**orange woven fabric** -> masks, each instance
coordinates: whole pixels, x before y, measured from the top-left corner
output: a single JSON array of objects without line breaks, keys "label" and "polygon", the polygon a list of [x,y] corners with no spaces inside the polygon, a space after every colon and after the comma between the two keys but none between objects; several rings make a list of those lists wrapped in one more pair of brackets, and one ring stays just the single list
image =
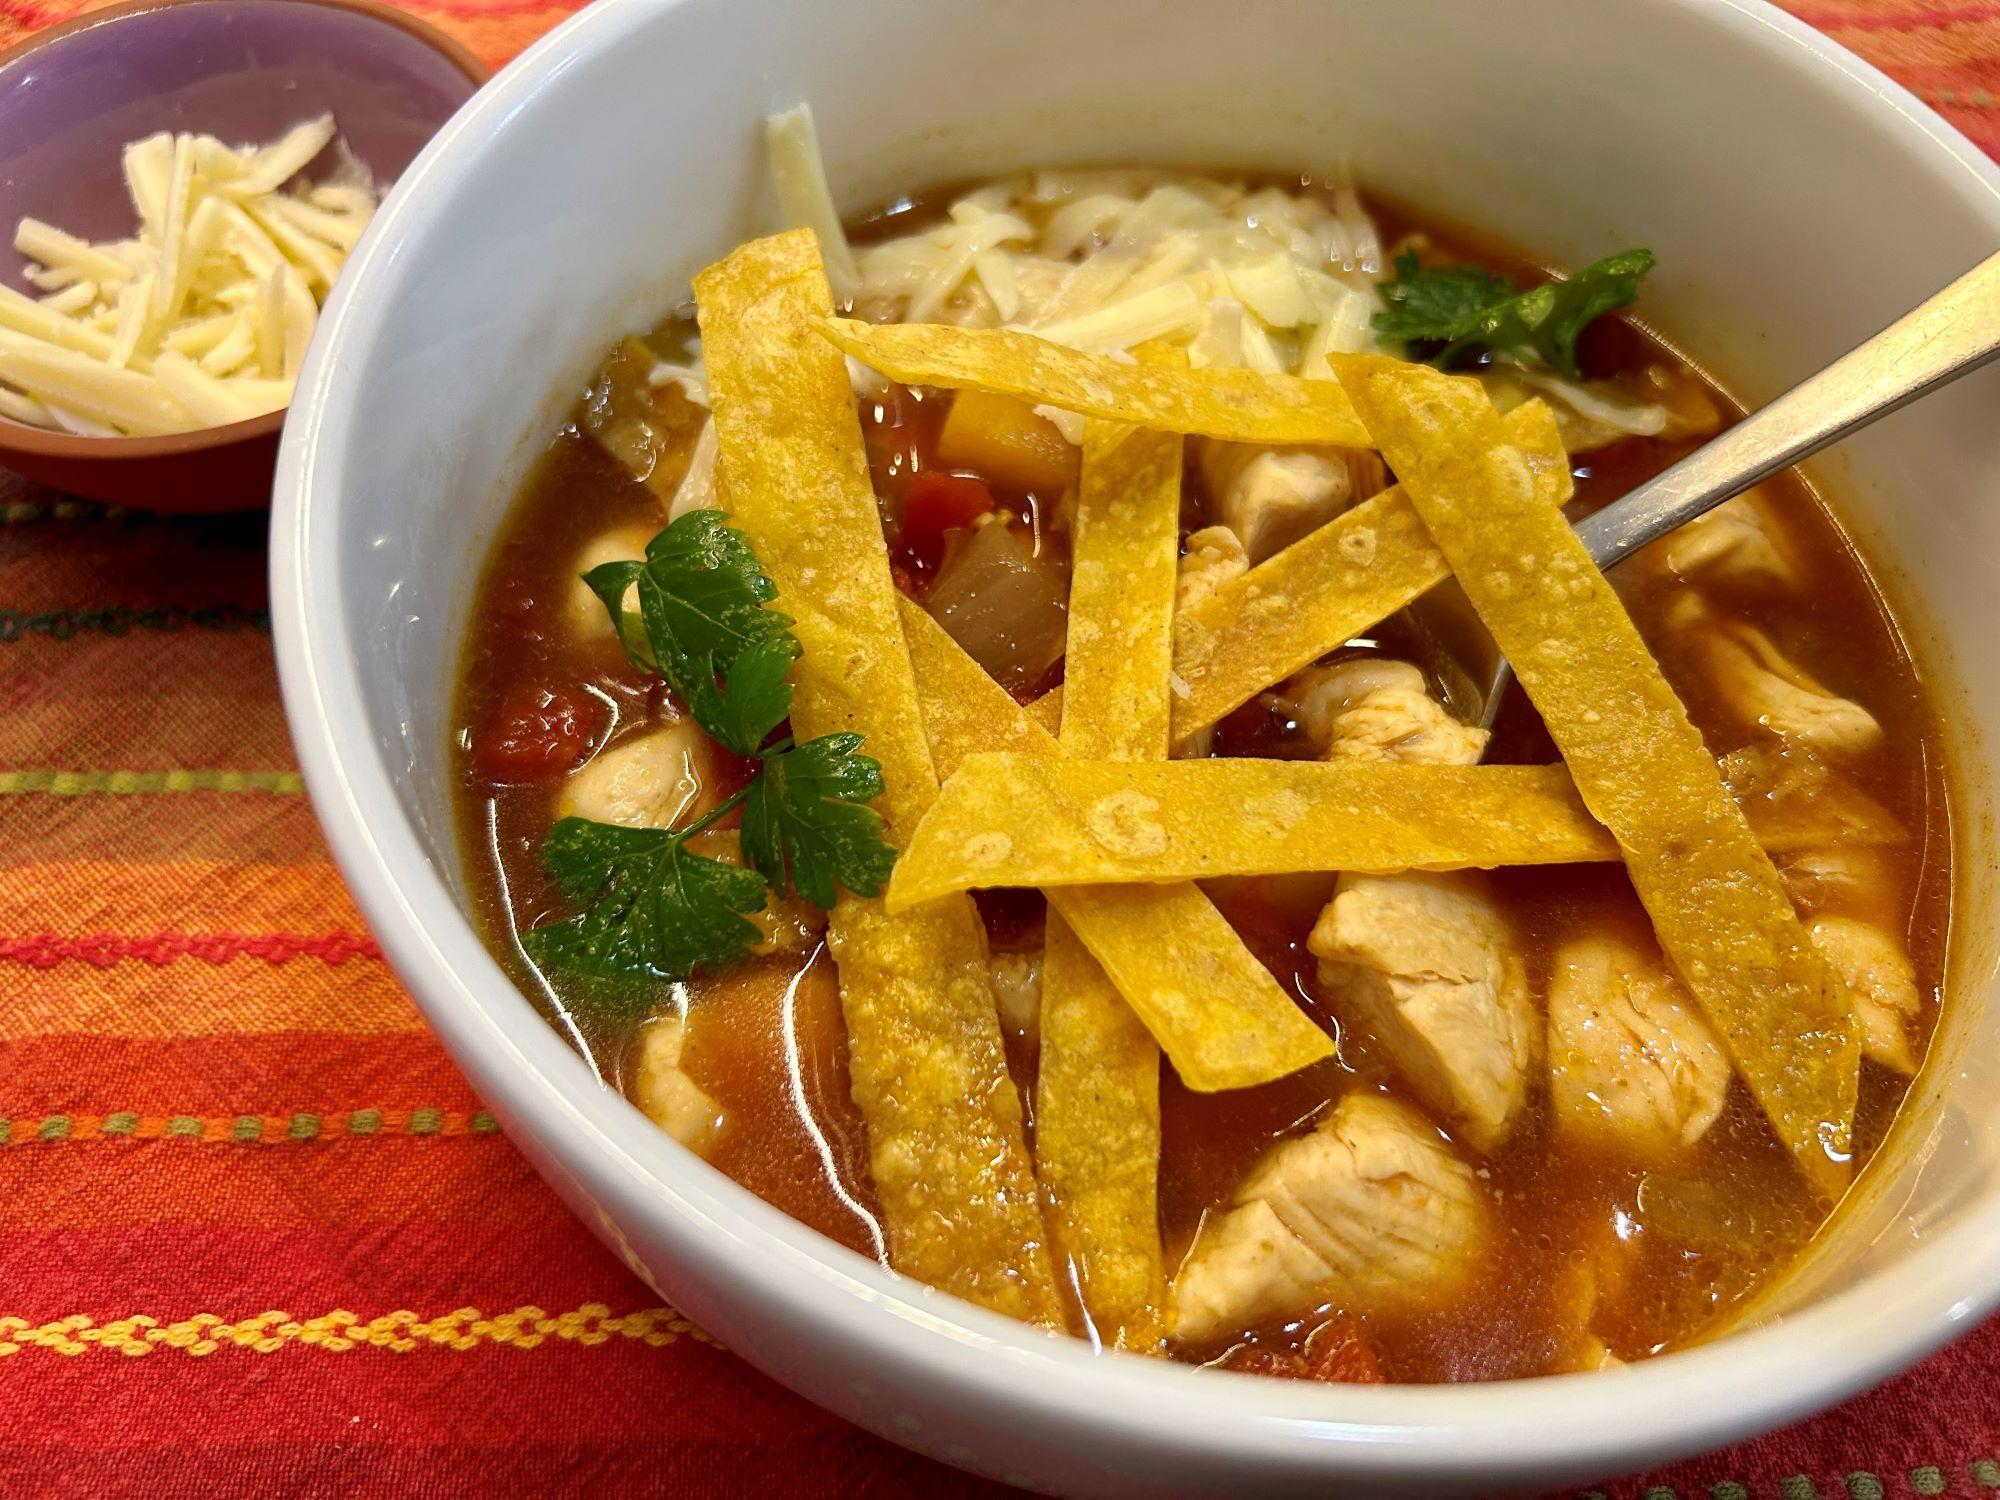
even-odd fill
[{"label": "orange woven fabric", "polygon": [[[0,1495],[953,1494],[982,1488],[822,1414],[748,1369],[664,1307],[573,1221],[494,1126],[390,976],[333,871],[297,782],[270,659],[261,517],[168,520],[77,503],[0,478]],[[1606,1486],[1616,1496],[1976,1495],[2000,1489],[2000,1329],[1991,1326],[1887,1388],[1803,1427],[1656,1475]],[[1799,6],[1800,13],[1907,82],[1986,148],[2000,152],[2000,4],[1882,3]],[[437,0],[411,6],[497,65],[574,7],[537,0]],[[0,0],[0,45],[91,6]]]}]

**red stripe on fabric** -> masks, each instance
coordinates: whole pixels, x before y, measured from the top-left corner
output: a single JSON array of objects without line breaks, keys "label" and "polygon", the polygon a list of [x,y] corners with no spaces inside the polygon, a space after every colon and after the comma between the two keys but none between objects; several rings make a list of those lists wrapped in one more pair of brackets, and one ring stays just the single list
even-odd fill
[{"label": "red stripe on fabric", "polygon": [[78,1170],[76,1143],[32,1141],[0,1149],[0,1231],[47,1229],[95,1230],[153,1224],[230,1228],[254,1225],[281,1228],[348,1225],[379,1228],[410,1219],[493,1223],[560,1219],[567,1212],[512,1147],[482,1135],[423,1137],[400,1131],[369,1139],[339,1138],[287,1147],[237,1151],[195,1140],[97,1141],[89,1145],[90,1170]]},{"label": "red stripe on fabric", "polygon": [[964,1476],[843,1425],[808,1432],[695,1442],[666,1435],[615,1441],[537,1440],[496,1449],[443,1445],[388,1446],[370,1441],[343,1440],[334,1464],[338,1489],[323,1490],[304,1477],[317,1467],[294,1446],[271,1442],[204,1451],[203,1473],[192,1472],[182,1445],[91,1453],[76,1469],[51,1475],[45,1452],[0,1453],[0,1493],[42,1496],[52,1500],[105,1500],[106,1496],[142,1496],[149,1500],[212,1500],[219,1494],[311,1496],[337,1492],[344,1500],[388,1500],[419,1495],[426,1500],[492,1500],[493,1496],[583,1494],[665,1500],[766,1500],[800,1493],[900,1500],[937,1496],[960,1500],[1002,1500],[1019,1492]]},{"label": "red stripe on fabric", "polygon": [[278,965],[299,958],[311,958],[336,966],[356,958],[380,959],[380,949],[370,936],[356,931],[311,935],[296,934],[164,933],[140,936],[101,934],[71,936],[49,933],[0,938],[0,960],[48,970],[66,962],[80,962],[102,969],[127,961],[139,961],[161,967],[187,957],[217,966],[247,957]]},{"label": "red stripe on fabric", "polygon": [[162,1224],[40,1231],[0,1230],[0,1314],[41,1322],[81,1313],[101,1322],[142,1313],[168,1321],[209,1313],[234,1320],[277,1308],[304,1317],[344,1308],[364,1317],[404,1308],[429,1316],[472,1304],[490,1312],[532,1304],[554,1312],[600,1301],[620,1313],[661,1302],[574,1218],[564,1213],[514,1223],[474,1212],[450,1219],[434,1214],[382,1225],[186,1227]]},{"label": "red stripe on fabric", "polygon": [[1953,26],[2000,17],[2000,3],[1978,3],[1955,6],[1928,6],[1905,10],[1835,11],[1797,9],[1791,12],[1798,19],[1822,31],[1913,31],[1928,28]]},{"label": "red stripe on fabric", "polygon": [[138,1115],[258,1116],[429,1108],[447,1111],[477,1110],[481,1102],[433,1038],[422,1031],[362,1036],[330,1030],[151,1038],[67,1034],[27,1036],[0,1042],[0,1114],[15,1118],[67,1114],[102,1116],[125,1110]]}]

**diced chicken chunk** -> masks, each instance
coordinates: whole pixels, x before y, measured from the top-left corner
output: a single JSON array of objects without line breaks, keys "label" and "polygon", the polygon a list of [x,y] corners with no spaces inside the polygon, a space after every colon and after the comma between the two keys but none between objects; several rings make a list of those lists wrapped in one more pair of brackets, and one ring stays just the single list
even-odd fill
[{"label": "diced chicken chunk", "polygon": [[1763,631],[1740,621],[1724,620],[1707,612],[1681,611],[1681,619],[1695,627],[1697,642],[1723,705],[1744,724],[1761,728],[1788,744],[1806,747],[1823,753],[1852,754],[1874,749],[1883,740],[1883,728],[1871,713],[1856,701],[1833,693],[1785,656]]},{"label": "diced chicken chunk", "polygon": [[699,1154],[707,1153],[724,1121],[721,1105],[685,1073],[681,1066],[687,1027],[681,1015],[666,1015],[648,1022],[641,1031],[633,1055],[631,1097],[648,1117],[664,1131]]},{"label": "diced chicken chunk", "polygon": [[1018,1035],[1031,1038],[1039,1036],[1042,958],[1041,951],[1014,953],[994,953],[989,960],[989,967],[1003,1027]]},{"label": "diced chicken chunk", "polygon": [[1211,517],[1239,537],[1252,564],[1261,562],[1381,488],[1384,476],[1378,455],[1362,450],[1304,447],[1279,447],[1209,441],[1200,444],[1200,468],[1210,496]]},{"label": "diced chicken chunk", "polygon": [[620,741],[571,774],[557,799],[557,817],[574,817],[629,827],[671,828],[689,820],[708,806],[709,751],[704,737],[691,721],[683,721]]},{"label": "diced chicken chunk", "polygon": [[1318,958],[1319,985],[1336,1004],[1349,1008],[1370,1036],[1383,1046],[1421,1101],[1450,1123],[1454,1132],[1477,1150],[1490,1153],[1504,1139],[1527,1105],[1530,1073],[1539,1052],[1540,1030],[1513,932],[1477,874],[1412,872],[1393,876],[1344,875],[1309,936],[1308,947]]},{"label": "diced chicken chunk", "polygon": [[1909,834],[1891,811],[1852,784],[1807,748],[1761,744],[1746,746],[1721,757],[1719,765],[1731,793],[1742,806],[1754,832],[1770,847],[1842,849],[1906,843]]},{"label": "diced chicken chunk", "polygon": [[1845,846],[1820,849],[1807,849],[1776,857],[1778,872],[1795,904],[1808,911],[1816,911],[1831,904],[1876,908],[1897,898],[1897,879],[1888,860],[1878,848]]},{"label": "diced chicken chunk", "polygon": [[1566,943],[1555,955],[1549,992],[1548,1037],[1552,1104],[1560,1128],[1605,1142],[1648,1162],[1665,1158],[1697,1142],[1722,1115],[1732,1070],[1720,1043],[1682,985],[1661,960],[1611,936],[1591,936]]},{"label": "diced chicken chunk", "polygon": [[1413,1110],[1376,1095],[1351,1095],[1311,1132],[1275,1146],[1239,1186],[1228,1209],[1209,1215],[1174,1280],[1171,1307],[1175,1338],[1198,1344],[1334,1302],[1346,1313],[1416,1303],[1450,1292],[1464,1274],[1483,1228],[1485,1208],[1473,1173]]},{"label": "diced chicken chunk", "polygon": [[1848,988],[1860,1024],[1865,1055],[1901,1074],[1915,1073],[1917,1062],[1907,1029],[1921,1009],[1914,967],[1904,947],[1879,926],[1851,917],[1823,916],[1812,922],[1811,935]]},{"label": "diced chicken chunk", "polygon": [[[646,546],[658,528],[634,524],[609,529],[587,543],[574,561],[564,607],[564,620],[573,634],[580,639],[609,638],[614,634],[613,620],[602,601],[583,580],[583,575],[606,563],[644,559]],[[636,587],[627,591],[623,606],[629,610],[637,610]]]},{"label": "diced chicken chunk", "polygon": [[1228,583],[1245,574],[1249,568],[1248,556],[1236,533],[1225,526],[1211,526],[1193,532],[1187,537],[1186,550],[1179,561],[1176,601],[1177,612],[1186,612]]},{"label": "diced chicken chunk", "polygon": [[1796,593],[1802,580],[1799,568],[1782,545],[1778,531],[1752,493],[1730,501],[1664,537],[1648,556],[1676,579],[1738,587]]},{"label": "diced chicken chunk", "polygon": [[1488,736],[1479,726],[1462,723],[1428,693],[1421,671],[1410,663],[1375,657],[1362,657],[1297,672],[1286,684],[1283,695],[1294,705],[1300,723],[1314,742],[1324,746],[1324,758],[1423,764],[1476,764],[1484,752]]}]

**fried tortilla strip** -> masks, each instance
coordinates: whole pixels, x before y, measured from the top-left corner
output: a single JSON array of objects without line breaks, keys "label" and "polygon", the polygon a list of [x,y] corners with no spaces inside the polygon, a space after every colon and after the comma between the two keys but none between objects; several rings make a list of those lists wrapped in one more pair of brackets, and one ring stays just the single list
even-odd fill
[{"label": "fried tortilla strip", "polygon": [[[1286,1075],[1333,1054],[1333,1041],[1292,1001],[1197,886],[1177,885],[1064,887],[1048,891],[1051,906],[1067,921],[1150,1031],[1187,1087],[1204,1092],[1247,1087]],[[947,776],[969,753],[1008,749],[1055,757],[1058,743],[915,602],[900,601],[926,728],[937,767]]]},{"label": "fried tortilla strip", "polygon": [[[1166,1287],[1157,1198],[1160,1146],[1159,1047],[1059,912],[1049,914],[1044,958],[1035,1145],[1040,1175],[1053,1203],[1060,1243],[1075,1266],[1081,1297],[1101,1339],[1117,1347],[1152,1352],[1163,1342]],[[1075,696],[1058,738],[1061,754],[1125,762],[1163,761],[1168,751],[1169,701],[1183,442],[1179,436],[1093,420],[1086,425],[1072,536],[1072,568],[1065,670]],[[1029,756],[1044,767],[1063,762]]]},{"label": "fried tortilla strip", "polygon": [[[1177,618],[1172,736],[1176,744],[1207,727],[1249,699],[1406,607],[1447,576],[1446,562],[1400,487],[1392,487],[1333,520],[1204,598]],[[1561,506],[1574,490],[1553,412],[1538,399],[1513,410],[1501,420],[1509,439],[1529,454],[1538,496],[1552,507]],[[1037,699],[1029,710],[1048,728],[1060,721],[1062,687]]]},{"label": "fried tortilla strip", "polygon": [[[736,523],[750,535],[804,647],[794,671],[793,729],[801,739],[850,729],[866,736],[866,752],[882,763],[886,789],[877,804],[899,844],[914,830],[937,790],[845,364],[808,321],[830,310],[831,298],[813,234],[797,231],[749,243],[695,278],[699,317],[724,477]],[[931,1285],[1018,1318],[1058,1326],[1063,1322],[1016,1088],[1008,1074],[979,915],[965,896],[891,916],[880,902],[842,892],[829,926],[849,1041],[853,1093],[868,1126],[871,1167],[894,1267]]]},{"label": "fried tortilla strip", "polygon": [[844,352],[890,378],[906,384],[978,390],[1159,431],[1247,442],[1373,446],[1337,383],[1219,366],[1193,370],[1160,364],[1128,363],[1077,351],[1027,333],[1001,329],[979,330],[932,324],[879,325],[851,319],[826,318],[816,326]]},{"label": "fried tortilla strip", "polygon": [[1371,358],[1343,364],[1340,377],[1485,624],[1514,667],[1573,774],[1582,800],[1615,837],[1663,949],[1721,1035],[1739,1072],[1817,1191],[1832,1198],[1845,1186],[1860,1053],[1847,999],[1813,945],[1711,756],[1614,593],[1566,522],[1538,495],[1531,460],[1508,436],[1479,385],[1418,366]]},{"label": "fried tortilla strip", "polygon": [[1138,765],[1005,754],[969,756],[953,774],[901,856],[885,898],[893,911],[972,888],[1170,882],[1236,876],[1334,871],[1368,873],[1616,861],[1619,847],[1584,807],[1564,766],[1444,766],[1352,761],[1300,762],[1223,758]]}]

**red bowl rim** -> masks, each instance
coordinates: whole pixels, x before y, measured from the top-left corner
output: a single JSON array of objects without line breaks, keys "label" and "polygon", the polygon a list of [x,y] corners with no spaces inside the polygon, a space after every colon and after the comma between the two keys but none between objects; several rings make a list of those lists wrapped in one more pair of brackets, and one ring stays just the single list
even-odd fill
[{"label": "red bowl rim", "polygon": [[[282,426],[288,408],[281,408],[243,421],[157,436],[87,436],[53,431],[0,417],[0,449],[48,458],[139,461],[196,452],[276,434]],[[361,14],[401,30],[446,59],[477,89],[493,74],[464,44],[424,21],[381,0],[271,0],[275,3],[306,5]],[[121,0],[42,29],[0,52],[0,70],[41,47],[76,32],[124,17],[180,5],[215,3],[211,0]]]}]

